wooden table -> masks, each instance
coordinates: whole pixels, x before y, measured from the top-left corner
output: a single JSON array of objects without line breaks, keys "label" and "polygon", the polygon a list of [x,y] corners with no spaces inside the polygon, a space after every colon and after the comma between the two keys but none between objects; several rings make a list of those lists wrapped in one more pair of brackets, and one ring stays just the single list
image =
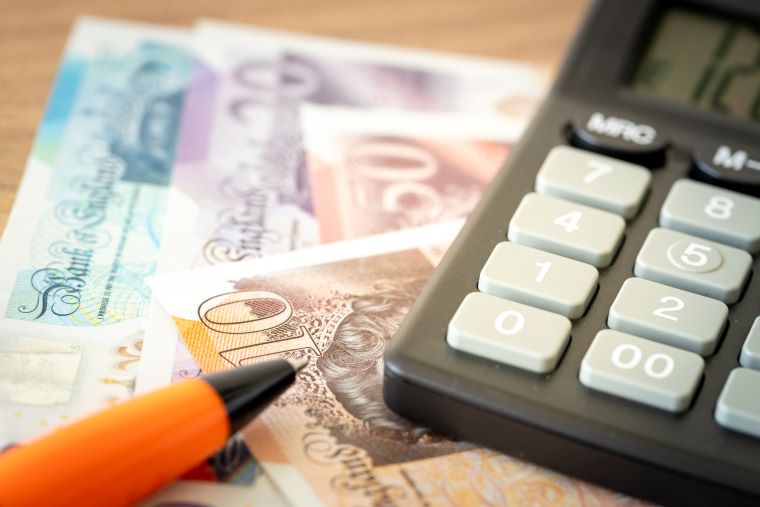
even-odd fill
[{"label": "wooden table", "polygon": [[588,0],[326,0],[60,0],[0,0],[0,148],[0,229],[4,228],[38,124],[41,118],[67,35],[76,16],[82,14],[109,16],[190,27],[197,17],[212,17],[276,28],[485,56],[510,58],[547,66],[556,69],[587,5]]}]

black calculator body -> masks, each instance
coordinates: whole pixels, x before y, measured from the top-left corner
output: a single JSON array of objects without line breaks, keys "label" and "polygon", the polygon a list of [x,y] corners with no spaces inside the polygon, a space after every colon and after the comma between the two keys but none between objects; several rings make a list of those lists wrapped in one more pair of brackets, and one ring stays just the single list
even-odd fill
[{"label": "black calculator body", "polygon": [[[394,411],[457,438],[470,440],[570,475],[658,503],[681,505],[760,505],[760,427],[747,432],[760,397],[756,363],[741,358],[760,311],[760,282],[757,238],[742,243],[721,234],[732,228],[735,196],[751,199],[740,220],[749,236],[760,236],[760,215],[747,217],[760,201],[760,20],[760,2],[720,0],[701,1],[609,0],[595,2],[549,96],[506,165],[493,181],[403,323],[386,356],[384,397]],[[475,353],[451,345],[452,322],[466,298],[485,317],[470,319],[469,325],[503,333],[505,344],[534,317],[513,309],[489,314],[488,305],[503,303],[480,295],[484,266],[510,235],[534,250],[597,266],[590,299],[574,309],[565,341],[560,343],[556,360],[511,363],[500,342],[476,342]],[[604,212],[622,217],[622,233],[606,258],[554,247],[588,224],[571,210],[579,201],[565,195],[546,202],[536,177],[557,147],[572,154],[638,166],[650,174],[643,197],[630,209]],[[656,332],[644,342],[612,343],[637,333],[610,333],[611,312],[627,283],[677,287],[681,296],[660,295],[646,318],[678,334],[677,324],[694,324],[694,319],[682,319],[684,293],[697,294],[699,301],[728,312],[718,316],[720,329],[707,346],[664,341],[671,349],[646,348],[658,342]],[[663,207],[679,185],[699,190],[691,197],[697,221],[703,213],[712,232],[681,227],[688,219],[663,222]],[[741,271],[731,293],[704,289],[699,265],[726,243],[722,267]],[[746,430],[729,427],[715,419],[731,373],[738,369],[748,372],[750,387],[738,398],[749,405],[749,415],[723,400],[729,419]],[[673,277],[650,277],[652,263],[641,259],[643,249],[659,248],[650,237],[654,231],[679,240],[679,246],[658,252],[681,266],[664,266]],[[539,227],[556,226],[560,239],[531,234],[529,210],[550,212],[554,204],[565,206],[553,221]],[[661,401],[657,382],[681,381],[673,396]],[[608,332],[612,349],[592,346],[601,331]],[[538,259],[528,265],[537,280],[548,264]],[[586,179],[593,183],[609,175],[589,168]],[[592,354],[607,354],[611,366],[592,363]],[[519,231],[508,231],[520,212],[525,223]],[[581,381],[584,368],[589,382],[603,382],[602,390]],[[647,306],[643,300],[627,307],[634,313]],[[526,194],[540,200],[524,210]],[[644,380],[625,387],[631,373]],[[514,301],[532,308],[536,305],[517,296]],[[723,232],[714,226],[722,220],[728,224]],[[559,335],[565,320],[555,318]],[[684,361],[674,349],[687,350]],[[714,322],[710,308],[701,312]],[[609,218],[613,230],[621,220]]]}]

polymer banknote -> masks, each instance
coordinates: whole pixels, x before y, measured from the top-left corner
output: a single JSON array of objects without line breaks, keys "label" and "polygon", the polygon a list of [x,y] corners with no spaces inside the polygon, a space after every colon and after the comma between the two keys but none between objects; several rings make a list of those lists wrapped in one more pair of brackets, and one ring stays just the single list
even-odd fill
[{"label": "polymer banknote", "polygon": [[288,507],[292,505],[281,495],[268,477],[261,475],[253,486],[228,485],[210,482],[183,480],[175,482],[164,488],[137,504],[138,507]]},{"label": "polymer banknote", "polygon": [[[178,326],[194,362],[204,372],[220,371],[273,358],[309,357],[309,364],[293,386],[243,431],[244,439],[273,482],[293,505],[361,506],[366,505],[551,505],[562,506],[643,505],[635,500],[561,475],[467,442],[450,440],[389,410],[382,399],[383,354],[399,325],[462,222],[445,223],[340,242],[257,261],[216,266],[189,273],[155,276],[150,285]],[[188,368],[185,360],[178,368]]]},{"label": "polymer banknote", "polygon": [[25,440],[80,415],[122,400],[132,393],[143,343],[143,329],[151,298],[144,278],[156,271],[162,223],[171,176],[182,105],[189,80],[191,60],[188,35],[184,32],[160,27],[88,18],[75,23],[0,246],[0,415],[0,446]]}]

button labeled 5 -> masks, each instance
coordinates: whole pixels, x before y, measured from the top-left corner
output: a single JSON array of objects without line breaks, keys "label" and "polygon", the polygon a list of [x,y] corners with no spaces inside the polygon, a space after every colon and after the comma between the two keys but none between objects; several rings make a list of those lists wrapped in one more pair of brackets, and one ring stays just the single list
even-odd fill
[{"label": "button labeled 5", "polygon": [[748,253],[738,249],[667,229],[656,228],[650,231],[637,257],[634,270],[636,276],[720,300],[727,304],[731,304],[737,301],[748,278],[752,259]]}]

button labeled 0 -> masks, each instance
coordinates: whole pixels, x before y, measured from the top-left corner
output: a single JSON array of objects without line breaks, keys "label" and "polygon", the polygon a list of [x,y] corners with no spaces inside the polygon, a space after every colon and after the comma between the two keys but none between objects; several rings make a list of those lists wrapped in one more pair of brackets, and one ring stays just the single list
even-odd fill
[{"label": "button labeled 0", "polygon": [[447,341],[450,346],[458,350],[538,373],[547,373],[555,368],[568,342],[571,325],[570,321],[565,317],[508,300],[486,294],[475,292],[466,296],[450,322],[447,333]]}]

